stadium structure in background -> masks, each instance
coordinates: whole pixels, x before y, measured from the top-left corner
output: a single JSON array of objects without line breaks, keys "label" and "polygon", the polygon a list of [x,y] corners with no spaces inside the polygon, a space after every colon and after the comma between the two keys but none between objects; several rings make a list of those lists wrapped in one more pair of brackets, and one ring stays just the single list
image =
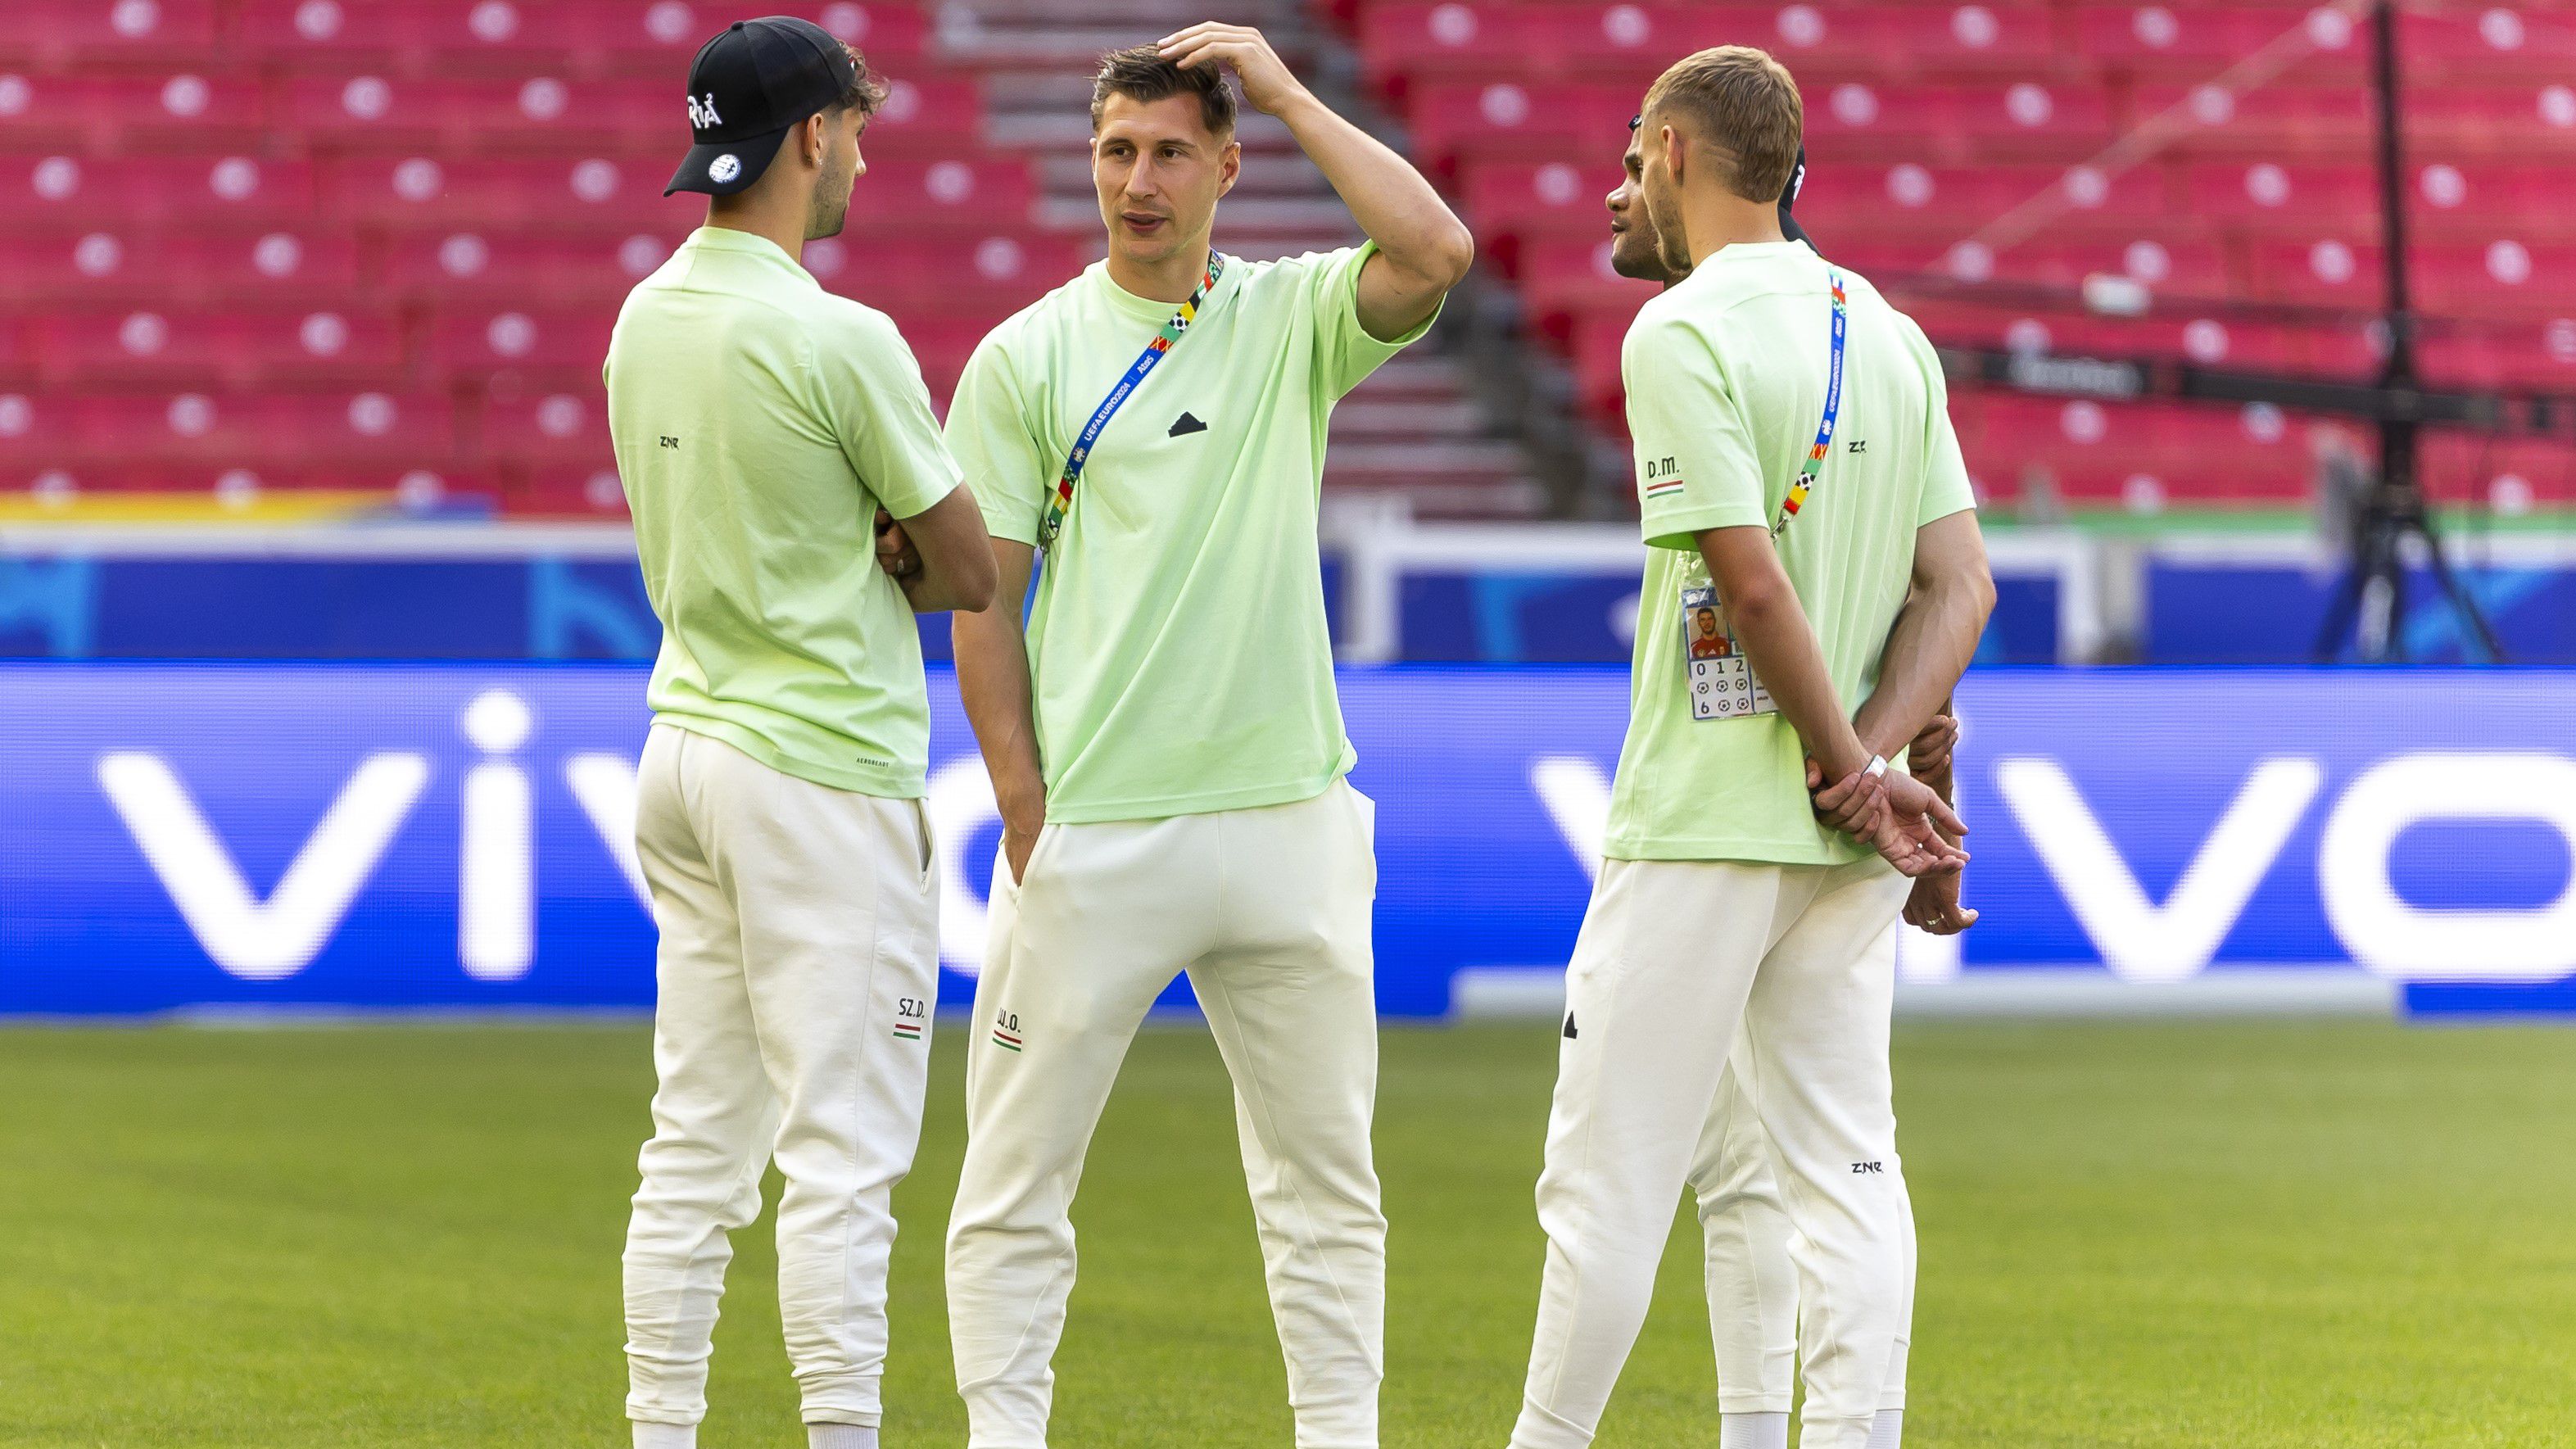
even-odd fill
[{"label": "stadium structure in background", "polygon": [[[1826,249],[1914,310],[1955,366],[1953,409],[2009,581],[1990,661],[2285,662],[2340,636],[2325,558],[2356,579],[2364,657],[2493,658],[2481,629],[2403,598],[2438,586],[2401,537],[2429,501],[2504,647],[2520,662],[2576,658],[2576,213],[2576,8],[2544,0],[2340,0],[1585,3],[1581,0],[1244,0],[1303,74],[1421,160],[1471,218],[1485,262],[1433,337],[1337,408],[1325,495],[1345,659],[1604,660],[1624,657],[1634,579],[1617,342],[1652,287],[1608,275],[1603,200],[1642,87],[1674,56],[1722,40],[1766,45],[1801,78],[1815,168],[1798,212]],[[19,657],[631,658],[649,650],[604,429],[597,369],[618,298],[700,219],[688,200],[660,196],[676,74],[719,7],[679,0],[19,0],[0,32],[0,189],[17,223],[0,242],[0,655]],[[818,277],[894,314],[940,395],[990,325],[1083,265],[1096,228],[1082,104],[1099,50],[1200,16],[1198,0],[776,0],[859,44],[894,81],[851,232],[806,252]],[[1228,251],[1253,257],[1347,243],[1346,215],[1280,132],[1248,117],[1252,161],[1221,222]],[[2392,188],[2364,173],[2375,37],[2393,25],[2405,65],[2404,248],[2380,248]],[[2413,481],[2371,463],[2363,429],[2412,435]],[[2414,287],[2393,324],[2380,278],[2403,262]]]},{"label": "stadium structure in background", "polygon": [[[2423,563],[2487,660],[2501,662],[2504,653],[2482,608],[2459,577],[2432,522],[2421,483],[2421,429],[2431,423],[2576,439],[2576,396],[2444,390],[2426,387],[2417,367],[2416,340],[2421,321],[2413,306],[2404,165],[2405,141],[2395,3],[2368,0],[2373,49],[2374,147],[2383,244],[2384,299],[2377,325],[2387,353],[2375,385],[2297,375],[2228,371],[2149,361],[1963,348],[1945,348],[1950,366],[1982,383],[2041,394],[2123,401],[2155,396],[2269,405],[2366,421],[2376,427],[2379,465],[2375,478],[2348,501],[2349,561],[2314,651],[2321,662],[2338,658],[2348,637],[2366,663],[2405,659],[2409,545],[2420,545]],[[2091,277],[2077,300],[2094,312],[2140,316],[2153,305],[2147,289],[2119,278]],[[1916,280],[1917,288],[1948,290],[1941,282]],[[2266,309],[2274,316],[2298,316],[2298,309]],[[2114,150],[2144,149],[2133,137]]]}]

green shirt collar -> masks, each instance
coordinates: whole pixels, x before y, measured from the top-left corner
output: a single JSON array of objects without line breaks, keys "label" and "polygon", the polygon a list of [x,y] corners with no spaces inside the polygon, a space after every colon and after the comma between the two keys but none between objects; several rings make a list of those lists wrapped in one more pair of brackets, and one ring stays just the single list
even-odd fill
[{"label": "green shirt collar", "polygon": [[739,255],[784,268],[807,283],[819,287],[819,282],[795,259],[767,238],[746,231],[712,225],[702,225],[688,237],[682,246],[703,251],[721,252]]}]

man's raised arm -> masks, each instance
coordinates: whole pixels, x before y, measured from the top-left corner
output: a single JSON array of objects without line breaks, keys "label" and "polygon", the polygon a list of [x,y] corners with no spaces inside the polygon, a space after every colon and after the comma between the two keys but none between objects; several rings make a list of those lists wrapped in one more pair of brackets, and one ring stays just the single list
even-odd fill
[{"label": "man's raised arm", "polygon": [[1358,316],[1365,330],[1380,341],[1393,342],[1431,318],[1447,293],[1465,277],[1475,258],[1473,236],[1431,185],[1407,160],[1326,106],[1296,78],[1257,29],[1209,22],[1190,27],[1160,41],[1162,55],[1183,68],[1222,63],[1236,71],[1249,105],[1281,119],[1380,251],[1363,268],[1358,285]]}]

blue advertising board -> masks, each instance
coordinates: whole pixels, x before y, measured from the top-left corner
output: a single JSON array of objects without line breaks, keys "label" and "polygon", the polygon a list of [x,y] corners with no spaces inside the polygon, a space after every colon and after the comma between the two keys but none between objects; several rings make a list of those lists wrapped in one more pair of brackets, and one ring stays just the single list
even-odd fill
[{"label": "blue advertising board", "polygon": [[[620,665],[550,667],[0,664],[0,1014],[135,1015],[206,1006],[515,1009],[649,1006],[653,936],[630,850],[635,761],[646,729],[640,670]],[[2379,975],[2420,1011],[2576,1011],[2576,671],[1978,670],[1962,689],[1961,805],[1974,828],[1968,894],[1985,916],[1953,953],[1916,952],[1910,979],[1927,982],[2068,965],[2141,986],[2251,968]],[[1380,802],[1379,1000],[1391,1016],[1444,1016],[1463,970],[1562,967],[1579,927],[1627,706],[1621,670],[1575,668],[1352,670],[1341,681],[1363,788]],[[936,673],[931,811],[941,836],[944,1001],[963,1005],[981,954],[983,897],[998,834],[988,788],[945,673]]]}]

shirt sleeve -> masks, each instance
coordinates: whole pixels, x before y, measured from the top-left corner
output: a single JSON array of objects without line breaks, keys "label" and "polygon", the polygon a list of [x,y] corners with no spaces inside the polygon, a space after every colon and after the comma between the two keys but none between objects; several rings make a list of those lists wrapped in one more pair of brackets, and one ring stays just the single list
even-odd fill
[{"label": "shirt sleeve", "polygon": [[1316,326],[1315,366],[1317,383],[1326,399],[1339,399],[1407,346],[1421,339],[1439,318],[1438,306],[1421,324],[1394,341],[1381,341],[1370,334],[1359,319],[1357,294],[1360,276],[1369,259],[1380,251],[1373,240],[1359,247],[1303,256],[1298,260],[1306,268],[1309,304]]},{"label": "shirt sleeve", "polygon": [[1682,319],[1649,315],[1632,327],[1623,344],[1622,369],[1633,441],[1643,537],[1648,546],[1694,550],[1697,534],[1710,528],[1767,525],[1761,469],[1736,397],[1708,340]]},{"label": "shirt sleeve", "polygon": [[955,488],[963,478],[945,443],[917,360],[891,321],[860,313],[850,325],[818,338],[814,372],[821,409],[858,479],[891,515],[907,519],[928,509]]},{"label": "shirt sleeve", "polygon": [[1925,377],[1929,402],[1925,454],[1925,475],[1917,523],[1918,528],[1977,505],[1972,484],[1947,407],[1946,378],[1936,351],[1909,318],[1909,339]]},{"label": "shirt sleeve", "polygon": [[1048,460],[1032,428],[1015,368],[998,332],[987,336],[977,347],[964,370],[948,416],[946,439],[972,484],[990,535],[1035,546],[1047,493],[1063,460]]}]

